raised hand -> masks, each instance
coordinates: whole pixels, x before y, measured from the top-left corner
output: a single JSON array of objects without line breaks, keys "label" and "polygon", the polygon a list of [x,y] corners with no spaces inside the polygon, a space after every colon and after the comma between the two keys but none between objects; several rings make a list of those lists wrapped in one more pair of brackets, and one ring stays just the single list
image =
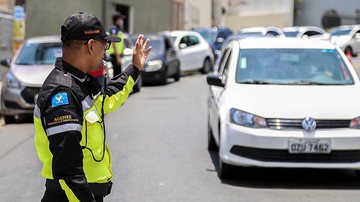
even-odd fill
[{"label": "raised hand", "polygon": [[133,50],[133,55],[132,64],[140,70],[144,67],[147,57],[152,48],[151,46],[149,47],[147,47],[149,43],[149,39],[148,38],[145,42],[144,39],[144,35],[140,34],[137,38],[134,49]]}]

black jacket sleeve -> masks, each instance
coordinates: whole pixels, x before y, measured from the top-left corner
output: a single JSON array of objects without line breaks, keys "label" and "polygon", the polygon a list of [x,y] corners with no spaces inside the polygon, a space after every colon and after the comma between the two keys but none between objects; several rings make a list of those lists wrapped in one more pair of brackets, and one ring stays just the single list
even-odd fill
[{"label": "black jacket sleeve", "polygon": [[109,96],[110,96],[119,92],[122,91],[122,90],[127,83],[130,75],[132,77],[134,81],[136,81],[140,73],[139,69],[136,67],[132,65],[129,65],[122,73],[116,76],[109,81],[107,85],[107,90],[106,94]]},{"label": "black jacket sleeve", "polygon": [[43,123],[50,145],[49,144],[50,150],[53,156],[52,163],[53,180],[64,180],[66,184],[80,201],[95,201],[92,193],[86,179],[83,168],[83,154],[80,142],[82,137],[81,133],[83,117],[82,105],[71,90],[72,89],[62,88],[57,88],[49,97],[42,109],[42,117]]}]

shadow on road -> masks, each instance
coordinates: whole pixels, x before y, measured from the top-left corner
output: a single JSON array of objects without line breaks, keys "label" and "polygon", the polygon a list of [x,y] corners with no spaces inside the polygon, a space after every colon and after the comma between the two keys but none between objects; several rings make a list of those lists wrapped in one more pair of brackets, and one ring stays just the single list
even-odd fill
[{"label": "shadow on road", "polygon": [[[234,186],[257,188],[276,189],[328,189],[355,190],[360,189],[360,179],[355,176],[355,172],[348,170],[336,170],[314,169],[296,169],[274,168],[244,168],[239,167],[235,169],[234,175],[232,180],[222,180],[222,183]],[[219,169],[219,158],[217,152],[209,152],[209,153],[217,172]]]}]

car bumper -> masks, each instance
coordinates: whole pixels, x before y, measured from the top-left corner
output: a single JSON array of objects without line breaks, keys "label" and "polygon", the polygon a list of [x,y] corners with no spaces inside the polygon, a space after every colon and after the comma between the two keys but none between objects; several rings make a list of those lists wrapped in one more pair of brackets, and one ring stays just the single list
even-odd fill
[{"label": "car bumper", "polygon": [[144,82],[158,82],[162,80],[163,78],[163,74],[162,70],[158,70],[160,71],[147,72],[143,71],[141,73],[143,83]]},{"label": "car bumper", "polygon": [[22,95],[22,91],[23,92],[25,88],[24,87],[20,89],[8,88],[4,88],[3,86],[1,97],[1,113],[2,115],[13,116],[23,114],[32,114],[35,104],[34,106],[33,100],[31,104],[27,102]]},{"label": "car bumper", "polygon": [[[256,129],[244,127],[229,123],[224,126],[221,139],[220,154],[221,160],[226,163],[239,166],[273,167],[296,168],[318,168],[341,169],[360,169],[360,130],[354,129],[319,129],[311,133],[299,129],[294,130]],[[330,140],[331,146],[331,152],[328,154],[289,154],[288,149],[289,139],[326,139]]]}]

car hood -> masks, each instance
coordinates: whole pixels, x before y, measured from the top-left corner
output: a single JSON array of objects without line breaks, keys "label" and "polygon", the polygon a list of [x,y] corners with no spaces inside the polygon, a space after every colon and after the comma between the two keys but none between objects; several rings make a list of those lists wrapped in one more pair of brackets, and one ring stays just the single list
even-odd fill
[{"label": "car hood", "polygon": [[308,116],[313,118],[322,119],[351,119],[360,116],[360,89],[358,85],[340,86],[293,86],[271,85],[238,85],[238,87],[232,89],[230,93],[226,93],[225,98],[229,103],[228,107],[235,108],[260,116],[266,118],[277,118],[300,119]]},{"label": "car hood", "polygon": [[54,65],[28,65],[24,66],[12,66],[11,71],[16,78],[24,85],[37,86],[41,86],[54,67]]}]

